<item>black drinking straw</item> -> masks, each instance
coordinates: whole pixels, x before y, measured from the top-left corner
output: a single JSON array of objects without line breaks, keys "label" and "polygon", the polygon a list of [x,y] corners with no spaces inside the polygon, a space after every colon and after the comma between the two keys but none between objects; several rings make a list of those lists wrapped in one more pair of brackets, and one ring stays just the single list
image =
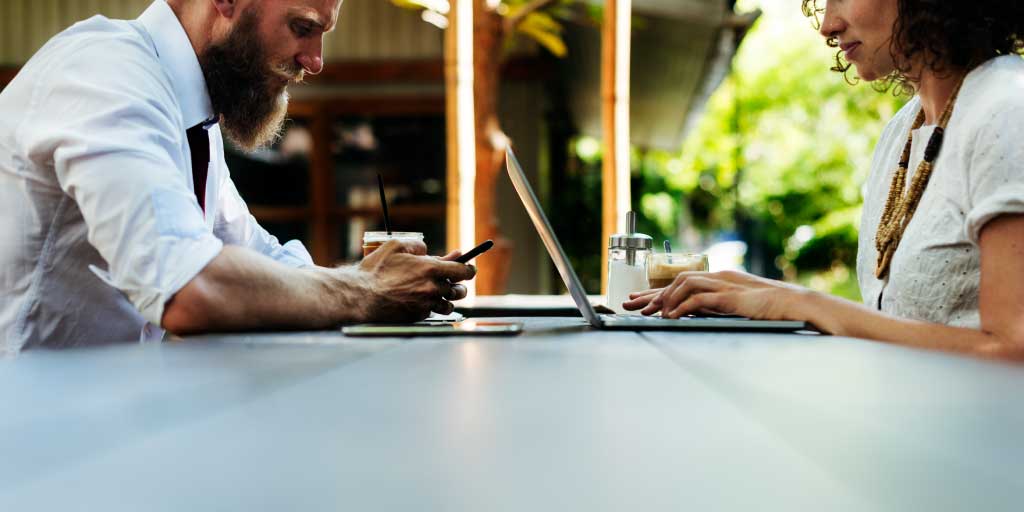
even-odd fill
[{"label": "black drinking straw", "polygon": [[377,173],[378,180],[380,196],[384,219],[385,228],[388,235],[390,236],[392,233],[390,226],[389,216],[383,181],[381,174]]}]

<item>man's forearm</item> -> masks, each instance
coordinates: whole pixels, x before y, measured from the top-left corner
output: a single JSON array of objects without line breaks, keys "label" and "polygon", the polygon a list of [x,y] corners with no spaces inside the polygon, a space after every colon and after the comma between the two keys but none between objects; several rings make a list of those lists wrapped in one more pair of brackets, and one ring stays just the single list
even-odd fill
[{"label": "man's forearm", "polygon": [[226,246],[217,256],[166,304],[162,320],[162,327],[178,334],[269,328],[323,328],[345,322],[359,321],[365,318],[368,288],[362,275],[356,268],[327,269],[320,267],[297,269],[284,265],[251,250],[235,246]]}]

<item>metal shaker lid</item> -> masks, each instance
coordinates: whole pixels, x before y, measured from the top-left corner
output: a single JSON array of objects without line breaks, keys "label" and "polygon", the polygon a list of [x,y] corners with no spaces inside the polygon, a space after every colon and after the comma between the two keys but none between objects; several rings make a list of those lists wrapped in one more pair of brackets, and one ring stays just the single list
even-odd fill
[{"label": "metal shaker lid", "polygon": [[651,249],[653,245],[653,241],[651,237],[643,234],[614,234],[609,239],[609,244],[610,248],[619,249]]},{"label": "metal shaker lid", "polygon": [[651,249],[653,245],[653,239],[649,236],[635,231],[636,218],[634,210],[627,212],[627,225],[628,233],[622,234],[615,234],[609,237],[609,248],[614,249]]}]

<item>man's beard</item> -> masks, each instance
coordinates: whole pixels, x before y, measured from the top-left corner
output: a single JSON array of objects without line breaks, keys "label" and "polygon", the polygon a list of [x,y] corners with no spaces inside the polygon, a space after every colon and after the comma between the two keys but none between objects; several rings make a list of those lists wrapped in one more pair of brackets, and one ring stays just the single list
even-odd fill
[{"label": "man's beard", "polygon": [[258,35],[257,28],[259,18],[257,9],[251,8],[241,14],[239,22],[222,42],[210,45],[199,58],[213,109],[220,117],[221,130],[228,139],[241,148],[251,151],[275,141],[280,135],[287,111],[288,96],[283,79],[289,79],[293,82],[301,81],[303,72],[299,66],[272,66],[268,64],[266,49]]}]

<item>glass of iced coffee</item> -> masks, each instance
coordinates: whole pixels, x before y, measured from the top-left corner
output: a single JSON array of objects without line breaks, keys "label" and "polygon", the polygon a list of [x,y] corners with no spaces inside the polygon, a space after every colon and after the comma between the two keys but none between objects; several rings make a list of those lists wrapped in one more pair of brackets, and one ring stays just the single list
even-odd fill
[{"label": "glass of iced coffee", "polygon": [[423,233],[417,232],[393,232],[389,234],[385,231],[369,231],[364,233],[362,250],[363,252],[363,258],[367,256],[387,241],[394,240],[417,241],[423,242],[424,238]]},{"label": "glass of iced coffee", "polygon": [[647,277],[650,288],[662,288],[671,284],[679,273],[690,271],[708,271],[709,267],[707,255],[695,253],[654,253],[648,261],[647,270]]}]

